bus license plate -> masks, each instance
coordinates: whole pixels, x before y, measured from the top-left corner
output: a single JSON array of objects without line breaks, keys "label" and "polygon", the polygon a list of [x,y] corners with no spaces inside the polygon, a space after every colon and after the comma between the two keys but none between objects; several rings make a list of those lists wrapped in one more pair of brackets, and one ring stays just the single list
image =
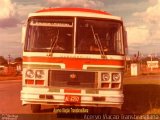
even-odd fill
[{"label": "bus license plate", "polygon": [[65,95],[65,102],[68,103],[80,103],[81,101],[81,96],[73,95]]}]

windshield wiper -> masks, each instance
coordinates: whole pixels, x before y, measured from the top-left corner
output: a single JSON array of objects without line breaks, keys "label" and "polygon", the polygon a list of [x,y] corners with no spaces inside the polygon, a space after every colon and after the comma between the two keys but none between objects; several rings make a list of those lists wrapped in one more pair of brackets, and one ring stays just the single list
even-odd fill
[{"label": "windshield wiper", "polygon": [[56,45],[59,38],[59,31],[58,29],[56,36],[51,40],[51,44],[50,48],[51,48],[48,53],[48,56],[52,56],[53,53],[52,53]]},{"label": "windshield wiper", "polygon": [[106,58],[105,55],[104,50],[101,43],[98,33],[96,34],[94,30],[92,25],[91,24],[91,28],[95,42],[96,44],[97,42],[98,48],[99,50],[102,58]]}]

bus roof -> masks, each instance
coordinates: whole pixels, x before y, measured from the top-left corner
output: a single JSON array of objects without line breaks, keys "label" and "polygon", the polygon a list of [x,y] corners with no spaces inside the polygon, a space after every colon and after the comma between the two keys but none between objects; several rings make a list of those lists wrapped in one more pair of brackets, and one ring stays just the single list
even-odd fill
[{"label": "bus roof", "polygon": [[44,8],[46,9],[39,10],[34,13],[30,13],[29,16],[29,17],[36,16],[69,16],[84,17],[103,18],[111,19],[115,20],[119,20],[121,21],[122,19],[120,17],[114,16],[107,12],[93,9],[83,8]]},{"label": "bus roof", "polygon": [[103,11],[93,9],[83,8],[45,8],[47,9],[43,9],[36,12],[54,12],[63,11],[61,12],[65,11],[76,12],[85,12],[94,13],[108,15],[112,15],[110,13]]}]

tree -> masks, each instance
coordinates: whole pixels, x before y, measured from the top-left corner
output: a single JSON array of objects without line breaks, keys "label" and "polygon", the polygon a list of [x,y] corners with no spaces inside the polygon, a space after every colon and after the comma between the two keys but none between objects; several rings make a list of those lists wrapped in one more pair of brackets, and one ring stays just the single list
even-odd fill
[{"label": "tree", "polygon": [[14,61],[18,63],[22,63],[22,58],[21,57],[17,57],[17,59],[16,57]]},{"label": "tree", "polygon": [[0,56],[0,65],[7,65],[8,63],[6,59],[2,56]]}]

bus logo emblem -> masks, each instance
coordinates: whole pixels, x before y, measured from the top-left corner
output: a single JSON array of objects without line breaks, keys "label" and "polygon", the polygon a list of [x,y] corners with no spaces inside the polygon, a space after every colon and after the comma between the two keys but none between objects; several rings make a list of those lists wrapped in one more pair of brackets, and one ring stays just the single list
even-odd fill
[{"label": "bus logo emblem", "polygon": [[73,79],[73,80],[77,78],[77,75],[73,73],[71,75],[70,73],[70,78]]}]

